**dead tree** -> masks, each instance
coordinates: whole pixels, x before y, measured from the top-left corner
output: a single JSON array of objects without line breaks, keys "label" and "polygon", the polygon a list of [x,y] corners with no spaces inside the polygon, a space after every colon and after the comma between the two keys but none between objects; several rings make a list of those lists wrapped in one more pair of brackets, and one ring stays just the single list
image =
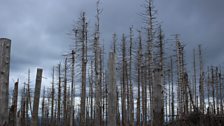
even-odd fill
[{"label": "dead tree", "polygon": [[73,126],[74,123],[75,125],[74,120],[74,103],[75,99],[74,101],[75,94],[75,90],[74,88],[75,86],[75,82],[74,84],[75,80],[74,81],[75,73],[75,54],[76,54],[74,50],[72,50],[72,60],[71,75],[71,102],[70,117],[70,126]]},{"label": "dead tree", "polygon": [[100,117],[101,121],[100,122],[102,126],[104,125],[104,117],[105,117],[107,113],[106,114],[107,108],[107,93],[106,89],[107,91],[107,86],[105,85],[104,80],[105,76],[104,78],[103,65],[103,60],[102,55],[103,55],[102,51],[103,52],[101,48],[99,48],[100,50],[99,62],[100,66],[99,65],[100,71],[99,70],[100,74],[99,72],[100,76],[100,80],[99,78],[100,82],[99,80],[100,87],[101,91],[100,89],[101,103],[101,119]]},{"label": "dead tree", "polygon": [[[196,73],[197,75],[196,71],[197,73],[196,68],[196,58],[195,49],[193,49],[193,68],[194,72],[193,77],[193,89],[194,103],[198,103],[197,102],[197,79],[196,76],[197,76]],[[199,106],[196,104],[197,108]]]},{"label": "dead tree", "polygon": [[42,103],[42,107],[41,105],[42,109],[42,112],[41,115],[42,113],[41,118],[41,126],[45,126],[46,125],[45,120],[46,122],[45,117],[45,88],[44,86],[43,90]]},{"label": "dead tree", "polygon": [[171,65],[170,67],[171,71],[170,70],[171,74],[171,80],[172,86],[171,87],[172,96],[171,99],[172,97],[171,108],[172,122],[174,119],[174,113],[175,115],[174,110],[174,101],[175,97],[174,92],[174,82],[173,78],[174,80],[173,73],[173,61],[172,56],[170,60],[172,60],[169,62],[171,62],[170,66]]},{"label": "dead tree", "polygon": [[153,126],[162,126],[163,124],[163,106],[162,102],[163,104],[162,88],[162,81],[161,70],[159,69],[154,69],[154,79],[155,79],[153,84],[155,85],[153,87],[154,89],[152,97],[153,103],[152,109],[153,107],[152,123]]},{"label": "dead tree", "polygon": [[26,126],[26,114],[25,116],[26,112],[26,97],[25,99],[26,93],[26,86],[24,85],[22,92],[21,102],[21,106],[20,109],[21,113],[20,118],[21,126]]},{"label": "dead tree", "polygon": [[205,77],[204,72],[204,68],[202,56],[201,45],[198,46],[199,50],[199,54],[200,68],[200,82],[199,80],[200,84],[199,86],[200,100],[200,110],[203,114],[204,112],[204,105],[205,107],[204,103],[205,105],[204,100],[204,77],[205,79],[204,75]]},{"label": "dead tree", "polygon": [[114,61],[115,65],[114,63],[115,72],[114,75],[115,73],[114,77],[114,81],[116,82],[114,82],[116,86],[116,107],[115,105],[116,109],[115,107],[116,117],[116,125],[119,126],[120,126],[121,121],[120,120],[120,111],[119,107],[120,109],[119,105],[120,107],[119,100],[119,91],[118,87],[120,86],[117,86],[116,72],[117,68],[116,64],[117,58],[117,49],[116,51],[117,45],[116,46],[117,42],[117,36],[114,32],[113,37],[113,47]]},{"label": "dead tree", "polygon": [[38,126],[38,116],[39,102],[40,94],[41,86],[42,76],[42,72],[43,70],[38,68],[37,70],[36,79],[35,89],[34,100],[32,117],[32,121],[31,125],[34,126]]},{"label": "dead tree", "polygon": [[80,45],[80,49],[79,50],[81,54],[80,57],[81,55],[81,93],[80,110],[80,126],[85,126],[86,124],[86,76],[87,58],[87,45],[88,41],[87,32],[87,23],[85,13],[84,11],[81,15],[80,19],[76,28],[73,29],[74,33],[75,33],[76,41],[76,45]]},{"label": "dead tree", "polygon": [[142,103],[142,125],[145,126],[147,125],[147,93],[146,86],[147,88],[146,83],[146,75],[145,77],[146,73],[145,64],[143,64],[139,67],[141,67],[141,87],[142,91],[141,89],[142,97],[142,101],[141,99]]},{"label": "dead tree", "polygon": [[53,66],[52,78],[52,82],[51,93],[51,126],[54,126],[55,122],[54,124],[54,108],[55,100],[54,102],[55,98],[55,93],[54,82],[55,84],[54,80],[55,74],[55,70]]},{"label": "dead tree", "polygon": [[31,96],[30,81],[30,69],[28,69],[28,75],[27,84],[27,88],[25,94],[26,92],[25,101],[25,106],[26,120],[26,126],[29,126],[30,124],[29,113],[29,109],[32,116],[32,105]]},{"label": "dead tree", "polygon": [[61,120],[60,122],[61,118],[61,64],[58,64],[58,91],[57,106],[57,125],[60,126]]},{"label": "dead tree", "polygon": [[101,65],[100,60],[100,45],[99,47],[100,41],[100,16],[99,18],[101,11],[99,7],[100,1],[98,0],[97,3],[97,8],[96,23],[96,27],[94,41],[94,50],[95,66],[95,82],[96,92],[96,96],[95,103],[96,111],[95,126],[100,126],[102,121],[101,106],[101,91],[102,93],[101,84],[101,74],[100,69]]},{"label": "dead tree", "polygon": [[122,36],[122,45],[121,50],[122,48],[121,52],[122,50],[122,66],[121,75],[122,73],[121,77],[122,91],[122,126],[124,126],[128,125],[127,122],[127,111],[126,107],[127,103],[126,105],[127,95],[127,67],[126,52],[126,39],[124,33]]},{"label": "dead tree", "polygon": [[138,73],[137,78],[138,87],[138,91],[137,95],[138,93],[137,100],[137,111],[136,116],[137,122],[137,126],[140,126],[141,121],[140,118],[140,112],[141,114],[140,107],[140,97],[141,99],[140,93],[141,77],[141,72],[142,58],[143,54],[142,56],[142,40],[141,33],[139,30],[139,44],[138,49],[137,64],[137,75]]},{"label": "dead tree", "polygon": [[0,111],[0,125],[7,125],[8,123],[8,118],[9,114],[8,109],[8,104],[9,95],[8,97],[9,91],[9,80],[10,62],[10,54],[11,44],[11,40],[6,38],[0,38],[0,106],[1,104]]},{"label": "dead tree", "polygon": [[27,86],[28,100],[29,104],[28,102],[29,105],[31,115],[32,113],[32,104],[31,95],[30,82],[31,84],[30,77],[30,68],[28,71],[28,75]]},{"label": "dead tree", "polygon": [[91,126],[95,125],[93,124],[94,116],[93,114],[94,110],[93,102],[94,94],[93,95],[94,91],[93,93],[93,88],[94,86],[93,85],[94,81],[93,83],[94,78],[93,80],[93,72],[94,74],[93,70],[94,72],[93,67],[93,61],[91,61],[91,69],[90,67],[91,71],[89,79],[89,85],[90,83],[89,91],[90,105],[90,126]]},{"label": "dead tree", "polygon": [[109,65],[108,63],[109,69],[109,88],[108,93],[109,97],[108,110],[109,108],[108,113],[109,118],[108,122],[108,126],[116,126],[117,122],[116,124],[116,111],[113,110],[116,110],[116,85],[115,81],[116,83],[115,76],[115,57],[114,53],[111,52],[109,55]]},{"label": "dead tree", "polygon": [[154,66],[157,68],[154,68],[154,76],[153,89],[152,98],[153,102],[152,111],[153,111],[152,118],[152,125],[155,126],[162,126],[164,122],[164,110],[163,91],[164,93],[163,89],[164,77],[163,79],[164,74],[163,69],[164,60],[163,55],[164,55],[163,42],[163,36],[162,31],[160,26],[159,31],[159,36],[158,34],[159,43],[159,57],[157,65]]},{"label": "dead tree", "polygon": [[211,77],[212,76],[211,80],[212,78],[211,82],[212,90],[211,88],[212,92],[212,99],[213,103],[212,101],[213,114],[215,114],[216,113],[215,108],[216,108],[215,105],[215,74],[214,69],[215,68],[211,67],[211,75],[212,73]]},{"label": "dead tree", "polygon": [[17,108],[18,94],[18,83],[20,82],[17,81],[14,86],[13,94],[12,103],[12,107],[11,105],[9,116],[10,114],[9,121],[9,125],[12,126],[16,126],[17,124]]},{"label": "dead tree", "polygon": [[117,101],[116,99],[117,103],[116,102],[117,106],[116,104],[116,109],[117,117],[116,118],[117,122],[117,126],[120,126],[121,121],[120,120],[120,112],[119,105],[120,107],[119,102],[119,93],[118,86],[116,87],[116,91],[117,95],[116,93]]},{"label": "dead tree", "polygon": [[184,52],[183,54],[184,48],[180,41],[178,37],[178,35],[176,35],[176,48],[177,64],[177,93],[178,97],[177,95],[178,103],[178,110],[179,110],[178,114],[182,114],[185,115],[187,111],[188,103],[186,102],[188,98],[187,88],[187,84],[185,80],[184,79],[185,68],[184,67]]},{"label": "dead tree", "polygon": [[214,114],[218,114],[218,89],[219,91],[218,87],[219,89],[218,85],[219,87],[218,80],[218,67],[215,67],[215,83],[214,87],[215,97],[215,105],[214,110],[216,110],[216,113]]},{"label": "dead tree", "polygon": [[209,114],[210,104],[210,90],[211,76],[210,69],[208,66],[208,70],[206,71],[208,71],[207,80],[207,102],[208,106],[207,110],[207,114]]},{"label": "dead tree", "polygon": [[67,57],[65,58],[64,69],[64,88],[63,86],[64,90],[63,94],[64,92],[63,97],[63,125],[66,126],[67,126],[67,115],[68,117],[67,112],[67,68],[68,70],[67,63]]},{"label": "dead tree", "polygon": [[223,81],[221,68],[220,67],[219,81],[220,81],[219,90],[220,94],[219,95],[220,100],[219,98],[220,102],[220,106],[221,114],[223,114],[223,92],[222,94],[223,88]]},{"label": "dead tree", "polygon": [[156,17],[154,15],[153,4],[152,0],[146,0],[145,8],[146,10],[145,17],[146,15],[146,32],[147,36],[146,41],[147,46],[146,53],[147,65],[146,63],[147,71],[147,77],[149,90],[150,106],[149,105],[150,110],[150,114],[152,117],[152,107],[154,103],[152,101],[153,82],[154,78],[153,65],[154,54],[153,53],[153,46],[155,39],[155,33],[154,28]]},{"label": "dead tree", "polygon": [[129,86],[130,90],[129,88],[130,92],[130,104],[128,105],[129,107],[129,118],[130,126],[134,126],[134,100],[133,91],[132,76],[132,62],[133,58],[132,60],[133,52],[133,35],[134,37],[133,32],[133,27],[130,27],[130,42],[129,55],[129,59],[130,57],[129,62],[129,82],[130,88]]},{"label": "dead tree", "polygon": [[169,108],[167,110],[167,114],[165,114],[169,120],[170,122],[170,116],[172,121],[172,117],[171,113],[172,109],[171,108],[172,104],[171,97],[171,85],[172,87],[171,82],[171,68],[172,67],[168,66],[169,67],[167,71],[168,73],[167,72],[168,86],[168,94],[167,98],[168,96],[167,100],[169,100],[165,102],[167,102],[166,105],[167,103],[166,107]]}]

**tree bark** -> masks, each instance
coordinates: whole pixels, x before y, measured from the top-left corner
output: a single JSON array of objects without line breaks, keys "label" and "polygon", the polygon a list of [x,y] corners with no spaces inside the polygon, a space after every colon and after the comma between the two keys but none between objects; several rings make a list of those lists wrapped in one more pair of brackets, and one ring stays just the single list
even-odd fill
[{"label": "tree bark", "polygon": [[108,91],[109,99],[108,103],[109,101],[108,108],[108,117],[109,115],[108,119],[109,118],[108,122],[108,126],[116,126],[117,122],[116,124],[116,111],[113,110],[116,110],[116,85],[115,81],[116,83],[115,76],[115,57],[114,53],[111,52],[109,55],[109,65],[108,63],[109,67],[109,86]]},{"label": "tree bark", "polygon": [[38,114],[39,104],[40,92],[41,88],[42,74],[43,70],[38,68],[37,70],[36,79],[35,89],[34,100],[33,108],[32,119],[32,126],[38,126]]},{"label": "tree bark", "polygon": [[0,38],[0,107],[0,125],[8,124],[8,119],[9,113],[8,108],[9,100],[8,96],[9,92],[9,81],[10,63],[10,54],[11,44],[11,40],[6,38]]}]

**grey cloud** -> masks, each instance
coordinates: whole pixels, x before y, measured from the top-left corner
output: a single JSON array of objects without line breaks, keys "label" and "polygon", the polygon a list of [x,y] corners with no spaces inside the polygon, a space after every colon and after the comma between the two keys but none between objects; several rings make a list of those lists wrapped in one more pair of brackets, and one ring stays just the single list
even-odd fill
[{"label": "grey cloud", "polygon": [[[45,68],[46,73],[50,73],[51,67],[59,62],[63,53],[66,53],[73,41],[71,36],[67,35],[71,30],[75,22],[79,17],[81,11],[86,11],[90,25],[90,31],[94,30],[96,1],[92,0],[40,0],[36,1],[22,0],[0,0],[0,37],[7,37],[12,39],[12,73],[20,72],[25,73],[29,66],[34,67],[40,66]],[[223,26],[224,22],[223,10],[224,0],[187,0],[183,1],[177,0],[155,0],[154,2],[156,10],[158,10],[158,15],[157,15],[159,22],[162,22],[162,26],[167,38],[170,38],[170,35],[178,33],[181,34],[181,38],[186,44],[186,52],[189,58],[192,54],[192,48],[197,47],[198,43],[202,44],[206,52],[205,57],[208,64],[216,63],[219,64],[223,62],[224,58],[222,55],[224,52],[222,48],[224,46],[223,37],[224,30]],[[142,18],[139,14],[145,9],[140,6],[143,5],[145,0],[110,0],[104,1],[102,0],[101,7],[103,8],[103,12],[101,15],[101,27],[102,39],[106,46],[110,46],[112,35],[115,32],[119,34],[124,33],[128,34],[129,26],[133,25],[137,29],[141,28],[144,24]],[[190,65],[192,61],[188,61]]]},{"label": "grey cloud", "polygon": [[[224,28],[222,24],[224,23],[223,9],[224,1],[220,0],[216,0],[212,1],[208,0],[194,0],[182,1],[176,0],[164,1],[160,0],[155,2],[156,6],[159,12],[159,17],[163,22],[163,27],[167,35],[179,33],[181,37],[186,44],[186,49],[187,57],[192,56],[192,48],[197,48],[197,44],[201,44],[205,52],[205,61],[209,64],[220,64],[221,62],[220,58],[223,60],[220,56],[224,53],[224,51],[219,48],[224,46],[224,40],[222,36],[224,32]],[[189,63],[191,63],[191,59]]]}]

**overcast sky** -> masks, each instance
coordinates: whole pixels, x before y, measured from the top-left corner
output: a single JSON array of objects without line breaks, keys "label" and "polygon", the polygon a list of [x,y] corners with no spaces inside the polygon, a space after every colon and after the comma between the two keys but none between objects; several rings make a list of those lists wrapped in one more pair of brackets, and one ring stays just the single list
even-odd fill
[{"label": "overcast sky", "polygon": [[[37,67],[43,68],[45,77],[44,82],[50,81],[50,77],[52,66],[57,64],[61,61],[62,57],[70,48],[69,46],[73,43],[72,37],[67,34],[71,32],[71,30],[79,16],[81,11],[86,11],[89,23],[92,24],[95,22],[95,14],[96,0],[0,0],[0,37],[5,37],[12,40],[11,71],[10,83],[19,78],[24,82],[27,78],[27,71],[29,67],[31,70],[31,75],[34,77]],[[218,65],[224,63],[224,41],[223,37],[224,29],[224,0],[155,0],[154,4],[157,11],[158,9],[158,21],[162,23],[162,27],[166,35],[166,39],[171,38],[173,34],[181,34],[181,39],[185,42],[187,57],[192,56],[192,49],[198,46],[198,44],[202,44],[204,51],[206,51],[204,58],[207,64],[213,64]],[[127,33],[129,26],[133,25],[135,28],[139,28],[143,26],[143,19],[138,15],[144,11],[142,7],[144,0],[102,0],[101,5],[103,12],[101,15],[101,27],[102,39],[107,47],[111,41],[111,37],[114,32],[120,34],[124,32]],[[90,25],[90,29],[94,29],[94,25]],[[188,65],[192,62],[188,61]]]}]

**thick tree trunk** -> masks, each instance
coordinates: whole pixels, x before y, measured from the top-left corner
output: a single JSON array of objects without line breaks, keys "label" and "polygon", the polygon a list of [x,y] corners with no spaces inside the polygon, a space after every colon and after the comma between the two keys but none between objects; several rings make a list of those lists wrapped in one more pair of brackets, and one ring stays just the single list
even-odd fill
[{"label": "thick tree trunk", "polygon": [[4,38],[0,38],[0,107],[0,125],[8,124],[8,119],[9,113],[8,108],[9,96],[8,98],[9,90],[9,80],[10,62],[10,54],[11,44],[11,40]]},{"label": "thick tree trunk", "polygon": [[42,71],[44,70],[40,69],[37,69],[36,79],[35,90],[34,99],[33,110],[32,117],[32,121],[31,125],[34,126],[38,126],[38,115],[39,103],[40,93],[41,87],[42,75]]},{"label": "thick tree trunk", "polygon": [[164,99],[163,88],[164,82],[163,61],[164,50],[163,45],[163,36],[162,31],[160,26],[159,37],[158,35],[159,43],[159,57],[158,64],[154,66],[158,67],[154,69],[153,74],[154,75],[153,80],[153,85],[152,102],[153,102],[152,109],[153,114],[152,115],[152,126],[162,126],[164,123]]},{"label": "thick tree trunk", "polygon": [[161,69],[154,69],[154,79],[153,88],[154,90],[152,95],[153,103],[153,107],[152,105],[153,110],[152,121],[152,126],[162,126],[164,122],[163,119],[164,121],[164,114],[163,97],[162,80],[162,73]]},{"label": "thick tree trunk", "polygon": [[109,55],[109,65],[108,63],[109,67],[109,86],[108,91],[109,99],[108,103],[109,101],[108,108],[108,117],[109,115],[108,119],[109,118],[108,122],[108,126],[116,126],[117,122],[116,124],[116,111],[113,110],[116,110],[116,102],[117,104],[116,97],[116,85],[115,81],[116,83],[115,76],[115,57],[114,53],[111,52]]},{"label": "thick tree trunk", "polygon": [[100,58],[100,50],[101,50],[99,46],[100,42],[100,11],[101,11],[99,7],[99,5],[100,1],[98,0],[97,3],[97,7],[96,12],[97,10],[96,21],[96,27],[94,41],[94,52],[95,58],[94,56],[95,60],[95,78],[96,94],[96,99],[95,103],[96,111],[95,126],[101,126],[102,120],[102,114],[101,99],[102,101],[101,92],[102,94],[101,74],[102,74],[100,70],[101,65]]}]

